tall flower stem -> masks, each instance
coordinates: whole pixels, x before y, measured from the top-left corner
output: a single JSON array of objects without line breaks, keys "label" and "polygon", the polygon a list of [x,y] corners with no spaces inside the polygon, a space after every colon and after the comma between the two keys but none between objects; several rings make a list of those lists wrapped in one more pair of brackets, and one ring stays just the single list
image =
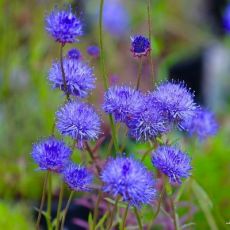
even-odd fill
[{"label": "tall flower stem", "polygon": [[135,206],[134,211],[138,224],[139,228],[139,230],[143,230],[141,219],[138,211],[136,207]]},{"label": "tall flower stem", "polygon": [[65,73],[64,69],[63,60],[63,49],[64,45],[62,44],[61,43],[60,50],[60,61],[62,76],[64,87],[64,91],[66,95],[67,100],[70,100],[70,97],[67,89],[67,85]]},{"label": "tall flower stem", "polygon": [[[107,90],[109,86],[108,80],[106,75],[105,64],[104,50],[103,41],[102,27],[103,17],[103,12],[104,0],[100,0],[100,5],[99,22],[99,35],[100,53],[100,62],[102,73],[103,81],[105,90]],[[112,131],[112,137],[114,144],[114,145],[116,152],[119,152],[119,149],[117,140],[115,124],[113,119],[111,115],[109,115],[109,119]]]},{"label": "tall flower stem", "polygon": [[64,183],[62,182],[59,195],[58,206],[57,213],[56,224],[56,228],[54,229],[59,230],[60,215],[61,211],[63,197],[64,189]]},{"label": "tall flower stem", "polygon": [[173,216],[172,215],[173,219],[174,229],[177,230],[179,230],[179,227],[178,216],[177,216],[175,204],[173,198],[171,197],[170,199],[172,208]]},{"label": "tall flower stem", "polygon": [[128,213],[129,206],[127,203],[127,206],[126,206],[124,214],[122,220],[122,226],[121,230],[124,230],[125,228],[127,215]]},{"label": "tall flower stem", "polygon": [[119,200],[119,195],[116,199],[113,209],[111,215],[110,220],[108,225],[107,230],[110,230],[112,228],[113,220],[115,216],[117,209],[118,202]]},{"label": "tall flower stem", "polygon": [[44,206],[45,198],[47,183],[50,172],[48,170],[44,179],[43,189],[42,194],[42,196],[40,204],[39,211],[36,223],[36,230],[39,230],[39,226],[41,218],[43,206]]},{"label": "tall flower stem", "polygon": [[64,210],[62,221],[61,226],[61,230],[65,229],[64,228],[64,224],[67,213],[68,210],[73,196],[74,195],[74,191],[72,190],[68,199],[67,204]]},{"label": "tall flower stem", "polygon": [[138,91],[140,84],[140,82],[142,74],[142,57],[139,58],[138,72],[138,76],[136,88]]},{"label": "tall flower stem", "polygon": [[98,216],[99,205],[102,197],[102,191],[100,190],[98,194],[98,197],[94,208],[93,219],[93,223],[92,230],[95,230],[97,218]]},{"label": "tall flower stem", "polygon": [[[150,43],[150,47],[152,47],[151,45],[152,41],[151,43],[152,35],[152,30],[151,15],[151,0],[147,0],[147,7],[148,23],[148,35]],[[153,62],[152,53],[150,49],[149,57],[151,68],[152,80],[153,86],[154,84],[156,79],[155,78],[154,73]]]},{"label": "tall flower stem", "polygon": [[49,173],[48,182],[48,191],[47,206],[48,222],[47,221],[48,229],[50,230],[52,229],[51,218],[51,210],[52,194],[52,175],[53,174]]}]

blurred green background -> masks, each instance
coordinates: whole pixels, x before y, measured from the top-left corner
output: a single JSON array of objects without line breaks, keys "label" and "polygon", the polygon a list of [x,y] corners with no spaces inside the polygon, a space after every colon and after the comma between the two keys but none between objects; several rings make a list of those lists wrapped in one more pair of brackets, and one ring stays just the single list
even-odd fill
[{"label": "blurred green background", "polygon": [[[58,45],[46,33],[44,29],[44,15],[58,2],[45,0],[0,0],[0,135],[0,229],[33,229],[32,210],[39,200],[41,195],[43,173],[35,172],[35,166],[30,156],[31,147],[38,139],[49,135],[54,121],[54,114],[59,105],[64,101],[61,92],[51,90],[47,80],[47,72],[52,63],[52,59],[58,58]],[[208,6],[208,1],[158,0],[152,0],[152,15],[153,37],[152,41],[153,47],[152,53],[154,58],[155,68],[159,80],[167,78],[170,67],[179,60],[199,51],[203,47],[214,41],[229,51],[229,42],[228,35],[218,35],[204,18],[205,13],[201,10]],[[212,202],[211,213],[219,229],[224,229],[228,227],[225,223],[230,221],[230,162],[230,101],[226,99],[228,105],[216,111],[220,126],[220,130],[216,136],[203,143],[193,140],[192,144],[183,144],[193,158],[193,176],[206,191]],[[135,81],[135,74],[137,67],[137,63],[129,52],[129,37],[137,32],[147,34],[147,18],[145,1],[125,1],[130,18],[128,33],[118,38],[111,36],[108,32],[104,33],[107,72],[112,76],[117,76],[118,82],[128,82]],[[86,54],[86,46],[93,44],[98,44],[98,24],[88,21],[97,16],[99,0],[85,0],[85,8],[80,9],[86,28],[86,32],[80,43],[72,46],[79,48],[83,54],[95,68],[98,89],[93,92],[93,102],[99,106],[102,101],[103,92],[98,60],[89,60]],[[199,208],[194,218],[196,224],[195,229],[211,229],[204,214]],[[148,89],[150,79],[146,76],[145,80],[142,84],[142,89]],[[199,202],[195,197],[193,201],[199,207]],[[75,4],[80,5],[79,0]],[[54,185],[54,191],[58,185]]]}]

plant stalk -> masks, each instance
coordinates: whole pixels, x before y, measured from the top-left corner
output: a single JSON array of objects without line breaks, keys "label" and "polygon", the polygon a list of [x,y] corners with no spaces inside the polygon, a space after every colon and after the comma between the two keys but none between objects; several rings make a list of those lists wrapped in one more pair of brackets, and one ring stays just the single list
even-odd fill
[{"label": "plant stalk", "polygon": [[56,224],[56,228],[54,229],[59,230],[60,215],[62,206],[63,195],[64,191],[64,183],[62,182],[60,190],[58,204],[57,215]]},{"label": "plant stalk", "polygon": [[123,216],[122,222],[122,226],[121,230],[124,230],[125,228],[127,216],[129,207],[128,203],[125,209],[125,212]]},{"label": "plant stalk", "polygon": [[136,90],[138,90],[140,85],[140,82],[142,74],[142,59],[140,56],[139,60],[138,71],[138,77],[137,81]]},{"label": "plant stalk", "polygon": [[110,221],[108,225],[107,230],[110,230],[112,228],[113,220],[115,216],[117,209],[118,202],[119,200],[119,195],[116,199],[113,209],[111,215]]},{"label": "plant stalk", "polygon": [[141,219],[138,211],[136,207],[135,206],[134,211],[138,224],[139,228],[139,230],[143,230]]}]

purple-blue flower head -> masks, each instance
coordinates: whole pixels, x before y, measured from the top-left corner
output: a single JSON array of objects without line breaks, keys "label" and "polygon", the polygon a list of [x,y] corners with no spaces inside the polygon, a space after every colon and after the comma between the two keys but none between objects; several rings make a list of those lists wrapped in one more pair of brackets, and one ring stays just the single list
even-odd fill
[{"label": "purple-blue flower head", "polygon": [[168,121],[178,125],[179,128],[184,129],[183,124],[184,121],[193,117],[197,108],[197,107],[194,102],[194,95],[187,89],[183,83],[166,82],[159,85],[151,94],[152,99],[156,105],[157,107],[168,120]]},{"label": "purple-blue flower head", "polygon": [[[67,88],[67,92],[71,95],[75,96],[86,97],[91,90],[95,88],[95,80],[96,80],[94,76],[93,69],[87,64],[82,61],[73,59],[74,58],[64,58],[63,63],[63,65],[65,76]],[[50,69],[48,74],[48,78],[53,88],[60,88],[58,89],[64,90],[64,85],[62,76],[61,65],[59,61],[55,61],[57,62],[53,62],[51,69]]]},{"label": "purple-blue flower head", "polygon": [[103,170],[102,169],[101,179],[104,184],[103,191],[108,193],[114,197],[121,196],[123,200],[133,206],[139,207],[143,204],[147,204],[151,203],[154,198],[156,194],[155,185],[154,181],[153,176],[146,168],[142,163],[136,160],[132,157],[118,157],[115,159],[109,159],[106,164]]},{"label": "purple-blue flower head", "polygon": [[182,178],[187,178],[191,175],[190,172],[191,168],[192,170],[191,163],[191,159],[187,154],[183,152],[179,149],[177,147],[164,145],[159,147],[153,152],[152,161],[153,164],[156,168],[169,177],[170,183],[173,183],[172,184],[176,183],[180,184]]},{"label": "purple-blue flower head", "polygon": [[86,167],[82,166],[72,163],[70,163],[63,171],[62,173],[64,182],[69,186],[69,188],[75,191],[89,191],[91,188],[92,183],[93,179],[93,175],[88,171]]},{"label": "purple-blue flower head", "polygon": [[128,86],[113,86],[108,89],[104,96],[104,101],[103,108],[106,113],[111,114],[112,114],[117,122],[124,122],[135,114],[140,112],[142,111],[143,103],[144,103],[143,96],[139,91],[132,88]]},{"label": "purple-blue flower head", "polygon": [[87,53],[91,56],[95,58],[98,58],[100,54],[100,50],[98,46],[94,45],[90,46],[87,48]]},{"label": "purple-blue flower head", "polygon": [[86,141],[93,140],[97,139],[100,133],[100,127],[101,123],[100,119],[98,115],[91,106],[85,103],[76,101],[71,101],[73,102],[69,102],[60,108],[56,113],[56,126],[59,131],[62,135],[69,136],[78,141],[79,146],[82,146],[83,142]]},{"label": "purple-blue flower head", "polygon": [[157,107],[151,100],[151,99],[147,94],[144,99],[145,99],[140,113],[136,113],[131,117],[127,121],[126,123],[129,129],[129,135],[137,141],[143,141],[145,142],[153,139],[160,135],[169,131],[168,122]]},{"label": "purple-blue flower head", "polygon": [[67,146],[66,146],[64,142],[56,139],[54,137],[50,137],[50,138],[45,139],[33,145],[32,154],[31,152],[32,157],[34,160],[38,165],[40,170],[47,170],[55,172],[60,172],[70,160],[70,157],[72,153],[71,149]]},{"label": "purple-blue flower head", "polygon": [[198,137],[201,141],[206,139],[210,136],[214,136],[217,132],[218,130],[218,126],[217,122],[213,113],[206,109],[202,108],[198,108],[195,115],[190,119],[185,121],[184,126],[186,130],[187,131],[192,135],[194,135]]},{"label": "purple-blue flower head", "polygon": [[78,37],[82,35],[83,34],[82,29],[82,24],[79,19],[75,14],[73,14],[71,6],[70,5],[68,9],[60,10],[56,7],[51,11],[49,15],[46,16],[45,21],[45,28],[48,33],[58,42],[64,45],[67,43],[74,43],[78,41]]},{"label": "purple-blue flower head", "polygon": [[78,49],[74,48],[73,48],[69,50],[67,54],[67,56],[69,59],[78,60],[81,58],[81,53]]},{"label": "purple-blue flower head", "polygon": [[140,35],[135,35],[137,36],[131,37],[131,46],[130,51],[132,52],[135,57],[139,57],[146,56],[148,55],[151,49],[150,44],[150,42],[148,38],[144,36]]},{"label": "purple-blue flower head", "polygon": [[223,24],[224,28],[226,31],[226,32],[230,33],[230,4],[228,4],[224,11],[223,20]]}]

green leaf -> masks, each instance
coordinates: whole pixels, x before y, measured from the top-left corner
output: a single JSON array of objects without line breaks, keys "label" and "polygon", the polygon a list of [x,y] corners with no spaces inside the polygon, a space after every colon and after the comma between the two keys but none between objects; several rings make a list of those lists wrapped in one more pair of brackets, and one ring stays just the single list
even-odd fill
[{"label": "green leaf", "polygon": [[[119,201],[117,205],[119,208],[126,208],[127,204],[123,202]],[[111,204],[115,205],[115,200],[112,199],[108,197],[105,197],[104,199]],[[133,208],[131,207],[130,207],[131,209]]]},{"label": "green leaf", "polygon": [[102,217],[99,221],[97,225],[96,224],[96,229],[100,227],[103,228],[103,225],[105,221],[109,214],[108,210]]},{"label": "green leaf", "polygon": [[92,230],[93,228],[93,220],[92,213],[89,213],[88,220],[89,230]]}]

